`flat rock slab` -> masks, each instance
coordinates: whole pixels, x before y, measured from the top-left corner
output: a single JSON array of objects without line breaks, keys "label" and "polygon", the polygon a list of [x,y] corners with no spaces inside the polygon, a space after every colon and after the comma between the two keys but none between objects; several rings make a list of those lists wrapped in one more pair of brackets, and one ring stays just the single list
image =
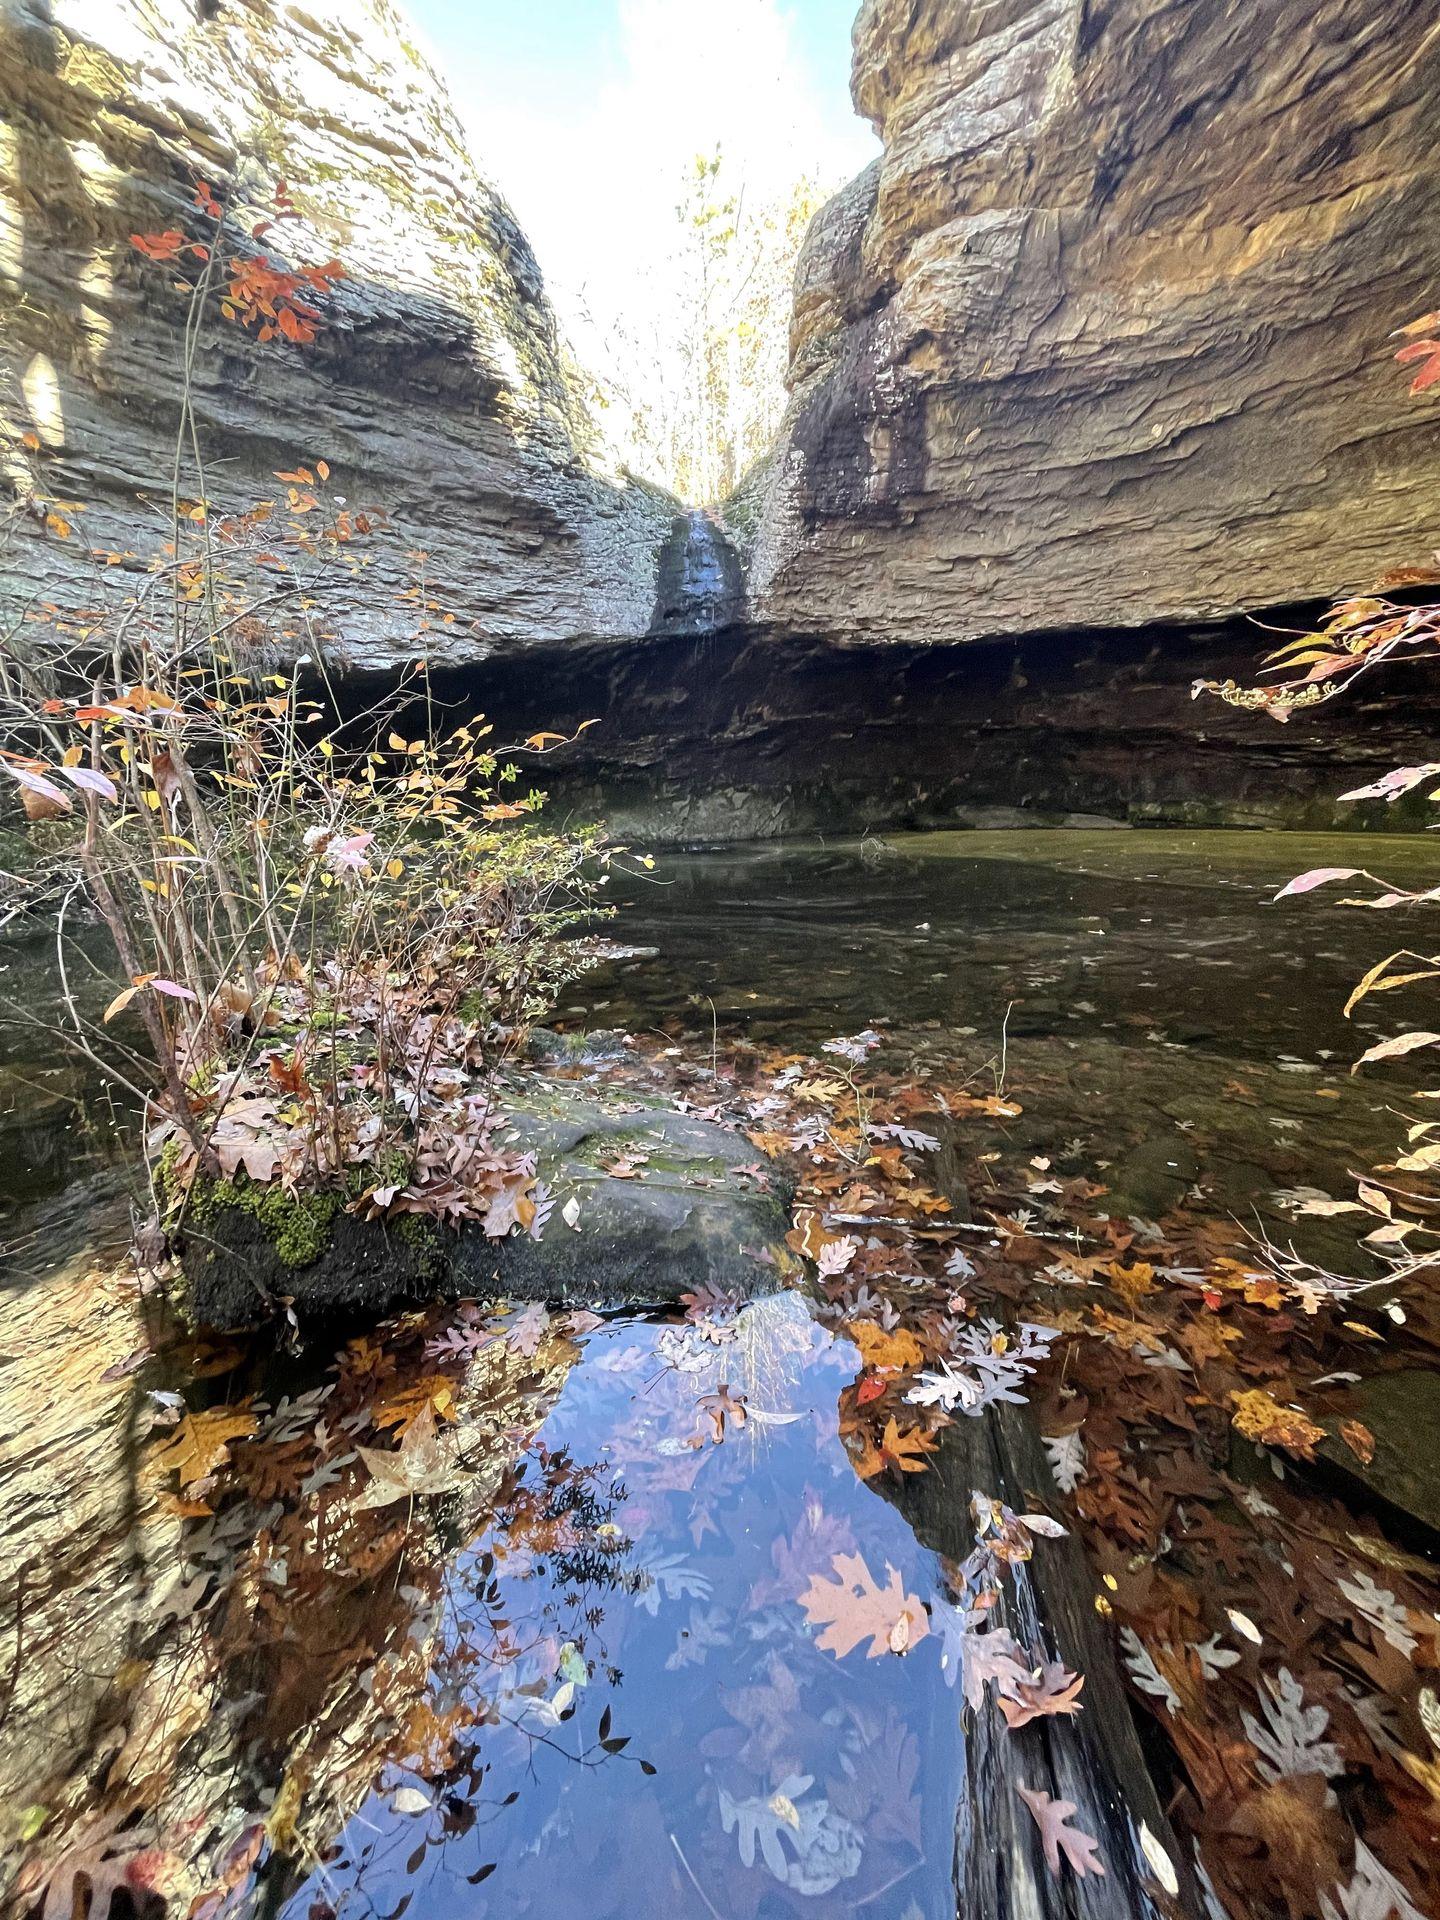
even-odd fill
[{"label": "flat rock slab", "polygon": [[[598,1306],[663,1304],[708,1283],[748,1297],[775,1287],[794,1263],[783,1241],[789,1226],[789,1185],[742,1136],[664,1107],[618,1100],[536,1076],[501,1096],[504,1144],[535,1153],[537,1171],[555,1202],[540,1241],[524,1233],[488,1239],[478,1224],[457,1230],[415,1215],[369,1222],[338,1209],[325,1227],[323,1249],[300,1265],[282,1256],[283,1238],[246,1207],[208,1202],[181,1250],[185,1309],[196,1324],[223,1330],[255,1325],[287,1301],[301,1319],[378,1314],[422,1297],[505,1298]],[[637,1168],[634,1177],[616,1177],[604,1169],[619,1163]]]},{"label": "flat rock slab", "polygon": [[[1376,1446],[1372,1460],[1365,1464],[1334,1434],[1317,1445],[1321,1455],[1344,1481],[1360,1487],[1406,1516],[1440,1541],[1440,1484],[1435,1467],[1440,1458],[1440,1374],[1425,1370],[1409,1369],[1379,1374],[1356,1384],[1351,1395],[1355,1416],[1371,1431]],[[1338,1420],[1325,1423],[1338,1428]]]}]

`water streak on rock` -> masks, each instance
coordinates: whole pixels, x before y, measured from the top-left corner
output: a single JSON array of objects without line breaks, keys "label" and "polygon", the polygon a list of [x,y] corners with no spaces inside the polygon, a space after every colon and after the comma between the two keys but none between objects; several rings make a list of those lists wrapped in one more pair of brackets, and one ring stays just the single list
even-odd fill
[{"label": "water streak on rock", "polygon": [[705,508],[694,508],[676,518],[661,556],[652,633],[688,637],[708,635],[735,625],[741,617],[744,600],[743,574],[739,558],[712,512]]}]

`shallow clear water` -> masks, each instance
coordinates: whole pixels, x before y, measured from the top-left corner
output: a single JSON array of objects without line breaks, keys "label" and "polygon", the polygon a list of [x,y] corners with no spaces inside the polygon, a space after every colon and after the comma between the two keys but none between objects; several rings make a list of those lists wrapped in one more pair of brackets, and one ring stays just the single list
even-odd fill
[{"label": "shallow clear water", "polygon": [[1320,865],[1353,865],[1368,856],[1382,873],[1403,883],[1434,875],[1435,846],[1416,835],[1356,846],[1354,838],[1269,833],[1039,830],[918,834],[828,847],[783,845],[662,859],[655,879],[632,885],[619,931],[626,940],[658,946],[657,958],[626,970],[622,989],[588,996],[585,1009],[621,1021],[679,1013],[698,1032],[697,1007],[727,1027],[799,1042],[876,1017],[907,1028],[931,1020],[998,1041],[1007,1003],[1012,1033],[1113,1034],[1142,1018],[1171,1038],[1251,1060],[1288,1050],[1313,1060],[1357,1030],[1339,1017],[1358,962],[1390,929],[1336,905],[1346,888],[1279,903],[1273,897],[1294,875]]},{"label": "shallow clear water", "polygon": [[[857,1546],[877,1579],[888,1564],[923,1602],[941,1599],[946,1574],[889,1497],[857,1478],[837,1433],[836,1401],[857,1363],[793,1295],[748,1307],[735,1342],[717,1346],[636,1315],[579,1330],[532,1381],[493,1371],[468,1412],[472,1474],[394,1549],[395,1506],[348,1518],[373,1570],[357,1580],[326,1557],[326,1522],[277,1573],[246,1561],[266,1514],[258,1494],[231,1522],[154,1513],[140,1496],[129,1407],[159,1378],[149,1371],[99,1394],[98,1375],[134,1338],[85,1291],[87,1264],[122,1238],[126,1210],[109,1138],[61,1065],[9,1029],[11,1164],[0,1234],[10,1248],[0,1347],[18,1352],[38,1286],[52,1307],[50,1368],[64,1374],[78,1411],[48,1430],[50,1485],[114,1482],[150,1530],[115,1533],[112,1493],[55,1548],[70,1571],[30,1603],[51,1639],[37,1656],[85,1671],[61,1709],[43,1687],[21,1704],[5,1781],[17,1809],[73,1795],[98,1729],[135,1724],[155,1674],[201,1703],[184,1742],[110,1755],[110,1779],[143,1773],[161,1824],[230,1838],[283,1807],[287,1779],[302,1780],[306,1854],[268,1887],[289,1920],[328,1914],[765,1915],[793,1912],[935,1920],[952,1913],[964,1735],[936,1633],[903,1658],[837,1658],[818,1647],[799,1595]],[[1047,833],[916,836],[889,844],[789,847],[664,859],[613,931],[654,955],[606,965],[576,992],[561,1024],[660,1030],[691,1058],[734,1036],[805,1047],[866,1025],[885,1025],[909,1054],[959,1056],[988,1088],[1002,1072],[1023,1089],[1024,1117],[995,1128],[1006,1151],[1043,1151],[1059,1172],[1103,1171],[1117,1212],[1156,1214],[1187,1190],[1290,1229],[1285,1193],[1298,1184],[1333,1190],[1390,1125],[1383,1098],[1347,1074],[1366,1022],[1340,1019],[1343,996],[1391,930],[1323,899],[1268,904],[1294,872],[1355,859],[1355,843],[1276,835]],[[183,1552],[228,1582],[242,1566],[260,1630],[241,1655],[235,1621],[197,1615],[176,1650],[177,1615],[158,1604]],[[35,1490],[12,1456],[0,1494],[11,1515],[7,1578],[25,1558]],[[1401,880],[1426,872],[1429,842],[1366,843],[1375,866]],[[717,1438],[695,1401],[723,1384],[746,1397],[751,1417]],[[139,1555],[125,1633],[105,1638],[118,1564]],[[29,993],[40,959],[14,950],[5,980]],[[318,1355],[287,1390],[327,1383]]]},{"label": "shallow clear water", "polygon": [[[479,1779],[458,1766],[451,1796],[394,1767],[344,1827],[339,1857],[304,1882],[284,1911],[302,1920],[316,1897],[392,1912],[407,1892],[414,1912],[578,1915],[707,1912],[706,1892],[724,1912],[946,1912],[961,1739],[955,1704],[942,1682],[938,1639],[904,1660],[841,1661],[817,1647],[797,1600],[811,1579],[860,1542],[877,1575],[887,1562],[925,1600],[943,1591],[937,1562],[885,1500],[858,1482],[836,1434],[836,1397],[854,1366],[791,1295],[748,1308],[735,1346],[717,1350],[692,1340],[686,1369],[676,1373],[655,1350],[660,1328],[626,1321],[593,1332],[536,1434],[525,1476],[501,1523],[478,1529],[450,1554],[435,1585],[422,1578],[406,1631],[430,1636],[428,1695],[443,1727],[454,1717],[456,1751],[474,1750]],[[744,1428],[693,1449],[697,1396],[725,1380],[751,1409]],[[753,1848],[751,1868],[741,1859],[742,1824],[759,1816],[795,1885],[780,1882]],[[583,1676],[573,1716],[557,1725],[547,1711],[571,1672]],[[396,1811],[395,1789],[408,1783],[432,1802],[430,1810]],[[803,1827],[764,1812],[780,1781]],[[623,1752],[595,1750],[602,1714]],[[490,1862],[496,1870],[472,1891],[471,1879]],[[742,1809],[727,1835],[726,1806]]]}]

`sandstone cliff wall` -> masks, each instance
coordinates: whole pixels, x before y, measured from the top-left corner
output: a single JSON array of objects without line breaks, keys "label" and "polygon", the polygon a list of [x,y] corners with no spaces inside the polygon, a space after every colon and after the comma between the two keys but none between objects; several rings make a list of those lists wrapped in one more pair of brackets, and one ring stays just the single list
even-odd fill
[{"label": "sandstone cliff wall", "polygon": [[[350,504],[384,507],[394,521],[336,613],[337,652],[357,664],[383,665],[415,652],[413,609],[399,602],[417,548],[428,550],[427,585],[455,617],[425,636],[431,658],[476,661],[492,651],[587,636],[643,635],[652,616],[658,549],[672,526],[673,502],[632,482],[608,459],[581,379],[565,359],[534,259],[504,200],[475,171],[441,80],[407,41],[402,18],[382,0],[0,0],[0,449],[12,511],[3,590],[10,604],[84,607],[97,592],[91,549],[134,550],[159,538],[167,509],[181,372],[184,301],[129,243],[130,233],[195,227],[192,184],[201,175],[244,211],[284,175],[305,221],[265,238],[277,257],[342,260],[347,271],[314,346],[258,345],[216,319],[197,362],[198,410],[212,496],[230,507],[275,492],[274,471],[324,457]],[[37,464],[47,491],[82,506],[65,541],[23,506]],[[33,461],[23,451],[27,432],[42,443]]]},{"label": "sandstone cliff wall", "polygon": [[1436,302],[1440,197],[1432,134],[1440,119],[1440,37],[1423,0],[865,0],[855,27],[854,99],[884,138],[884,156],[816,217],[798,273],[792,340],[793,406],[765,499],[750,577],[753,612],[781,627],[853,640],[951,641],[996,634],[1218,616],[1362,585],[1390,563],[1423,561],[1440,540],[1440,416],[1407,396],[1388,332]]}]

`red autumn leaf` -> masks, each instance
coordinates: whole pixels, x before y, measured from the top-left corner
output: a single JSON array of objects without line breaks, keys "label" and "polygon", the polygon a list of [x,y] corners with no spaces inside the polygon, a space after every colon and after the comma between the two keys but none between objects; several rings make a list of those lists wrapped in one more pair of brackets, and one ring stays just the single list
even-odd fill
[{"label": "red autumn leaf", "polygon": [[160,262],[174,260],[186,244],[186,234],[177,230],[167,230],[162,232],[145,235],[133,233],[130,237],[133,246],[151,259]]},{"label": "red autumn leaf", "polygon": [[1422,363],[1412,382],[1409,391],[1411,395],[1417,395],[1440,381],[1440,341],[1431,337],[1411,342],[1396,352],[1395,359],[1400,364]]}]

